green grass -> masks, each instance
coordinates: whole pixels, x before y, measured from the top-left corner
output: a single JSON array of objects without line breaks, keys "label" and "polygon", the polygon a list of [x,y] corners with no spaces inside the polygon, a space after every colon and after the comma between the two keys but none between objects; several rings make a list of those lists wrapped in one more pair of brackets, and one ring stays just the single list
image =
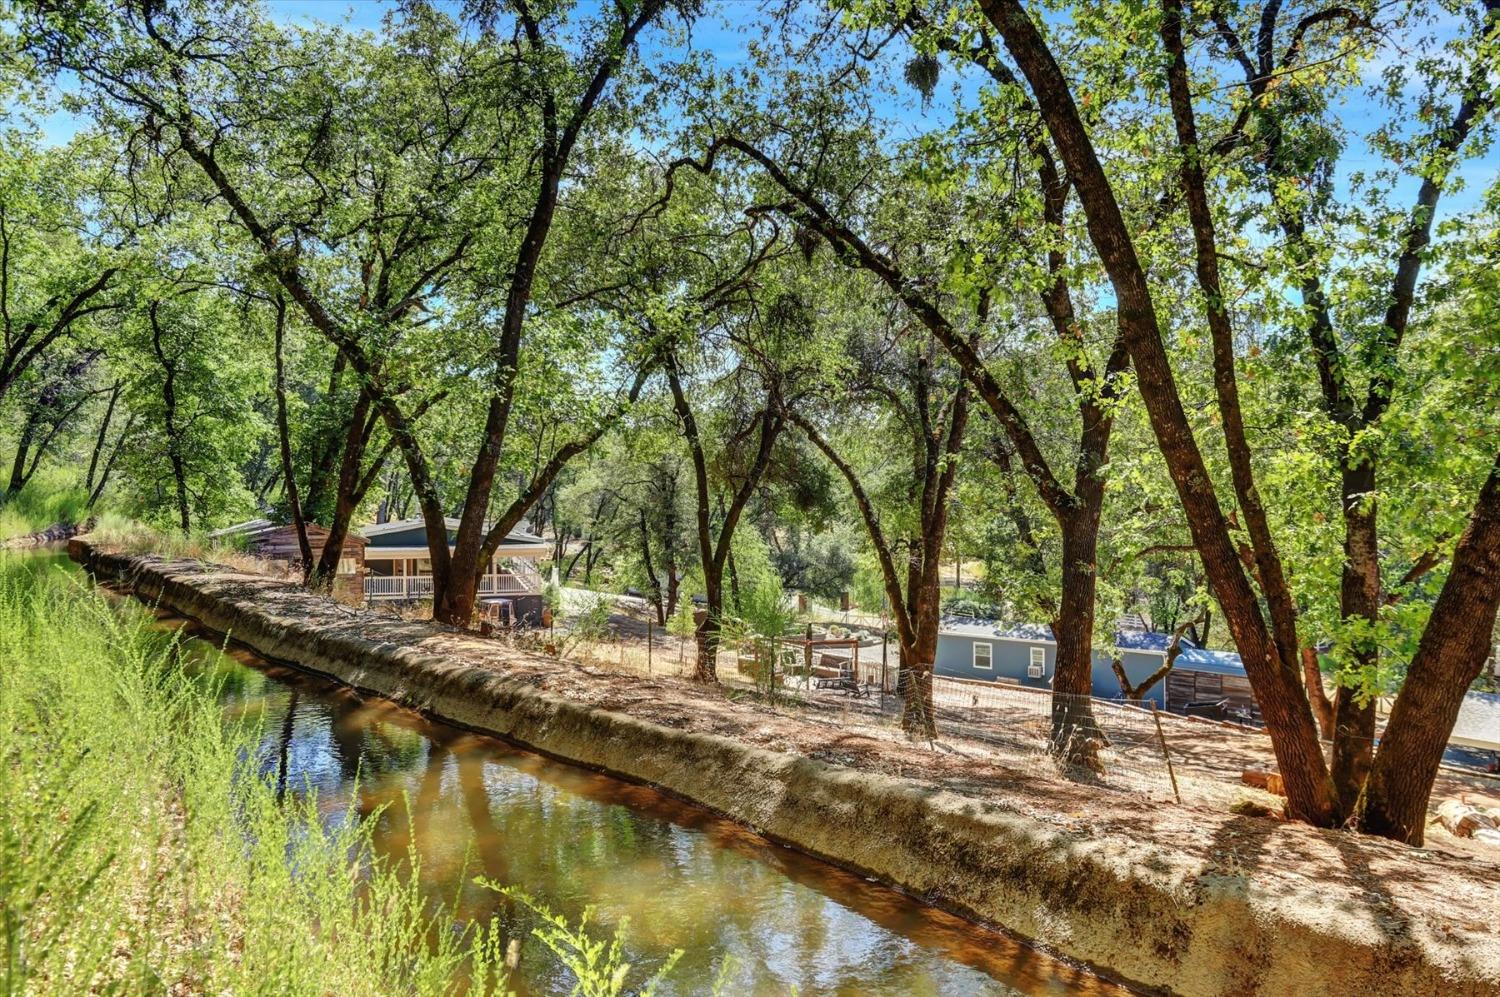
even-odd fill
[{"label": "green grass", "polygon": [[0,541],[32,534],[58,523],[70,524],[80,522],[88,517],[87,501],[88,493],[75,478],[59,473],[43,471],[20,492],[0,501]]},{"label": "green grass", "polygon": [[120,614],[70,574],[38,568],[46,559],[0,558],[0,830],[0,993],[159,992],[301,993],[449,993],[462,972],[482,991],[499,988],[501,943],[495,931],[456,932],[447,914],[424,901],[414,881],[373,857],[367,818],[331,827],[317,819],[312,799],[282,806],[255,767],[251,731],[227,727],[212,693],[175,667],[172,640],[146,628],[141,613]]}]

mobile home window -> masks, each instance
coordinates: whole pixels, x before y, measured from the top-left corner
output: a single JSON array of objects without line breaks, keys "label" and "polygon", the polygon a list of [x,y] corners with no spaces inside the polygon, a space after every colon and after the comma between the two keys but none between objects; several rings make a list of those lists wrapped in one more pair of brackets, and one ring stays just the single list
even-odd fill
[{"label": "mobile home window", "polygon": [[337,571],[338,575],[352,575],[356,573],[357,569],[357,564],[354,558],[343,557],[339,559]]},{"label": "mobile home window", "polygon": [[980,670],[992,670],[992,645],[988,643],[982,643],[976,642],[973,646],[973,668]]},{"label": "mobile home window", "polygon": [[1045,648],[1032,646],[1029,650],[1029,659],[1028,676],[1035,678],[1041,678],[1045,672]]}]

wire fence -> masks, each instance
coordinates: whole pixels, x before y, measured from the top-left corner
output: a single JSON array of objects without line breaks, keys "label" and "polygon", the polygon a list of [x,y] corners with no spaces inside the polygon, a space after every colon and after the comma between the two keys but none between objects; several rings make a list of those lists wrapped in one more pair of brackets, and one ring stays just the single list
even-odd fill
[{"label": "wire fence", "polygon": [[974,681],[921,672],[903,673],[896,664],[849,660],[833,675],[831,664],[792,671],[787,684],[827,712],[831,707],[845,724],[874,721],[909,740],[926,741],[933,750],[967,755],[1032,775],[1058,775],[1112,789],[1153,797],[1182,799],[1161,719],[1151,708],[997,682]]},{"label": "wire fence", "polygon": [[[909,695],[897,664],[897,646],[868,631],[806,629],[769,638],[726,635],[716,657],[716,679],[722,686],[772,709],[830,729],[830,742],[851,734],[925,747],[933,775],[953,775],[956,763],[992,766],[1029,776],[1058,777],[1155,800],[1171,800],[1245,812],[1276,812],[1284,795],[1265,730],[1223,720],[1158,710],[1152,702],[1055,695],[1050,689],[1027,687],[1008,680],[983,681],[925,673],[925,695]],[[670,634],[653,621],[615,614],[606,630],[571,634],[567,628],[494,632],[497,638],[536,647],[587,667],[642,678],[694,678],[698,667],[694,638]],[[1464,791],[1483,765],[1443,765],[1437,795]]]},{"label": "wire fence", "polygon": [[[955,755],[1033,776],[1062,776],[1113,790],[1164,800],[1210,795],[1198,773],[1180,771],[1183,759],[1173,758],[1178,741],[1192,738],[1179,716],[1157,713],[1150,704],[1131,704],[1083,696],[1054,696],[1050,690],[925,674],[926,695],[906,688],[892,645],[860,643],[857,636],[809,639],[804,633],[724,642],[715,660],[719,683],[808,722],[882,739],[922,745],[930,749],[935,766],[951,772]],[[557,631],[550,638],[553,652],[589,667],[647,678],[691,678],[696,674],[695,642],[665,633],[652,623],[634,621],[610,634],[578,639]]]}]

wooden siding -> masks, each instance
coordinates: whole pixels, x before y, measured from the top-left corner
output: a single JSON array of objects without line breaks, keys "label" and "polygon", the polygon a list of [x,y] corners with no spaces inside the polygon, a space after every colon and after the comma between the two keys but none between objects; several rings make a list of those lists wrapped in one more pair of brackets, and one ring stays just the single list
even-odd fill
[{"label": "wooden siding", "polygon": [[1191,702],[1227,700],[1230,706],[1247,709],[1258,715],[1258,708],[1247,677],[1175,668],[1167,677],[1167,704],[1170,709],[1179,710]]},{"label": "wooden siding", "polygon": [[[287,525],[266,530],[249,537],[246,543],[246,551],[263,559],[296,563],[301,562],[301,550],[295,526]],[[362,573],[364,563],[365,539],[356,535],[350,535],[345,538],[341,550],[341,560],[346,559],[353,561],[356,575]],[[308,524],[306,528],[313,558],[320,558],[329,534],[328,529],[315,524]]]}]

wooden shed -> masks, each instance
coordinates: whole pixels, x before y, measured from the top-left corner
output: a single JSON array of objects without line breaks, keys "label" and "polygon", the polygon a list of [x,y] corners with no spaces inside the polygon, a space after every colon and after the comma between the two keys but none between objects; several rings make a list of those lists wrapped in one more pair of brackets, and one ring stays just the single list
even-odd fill
[{"label": "wooden shed", "polygon": [[[246,552],[260,558],[293,566],[300,566],[301,552],[297,532],[294,524],[276,525],[267,520],[254,520],[215,532],[213,536],[223,538],[239,538]],[[351,531],[344,539],[341,549],[336,578],[340,583],[350,581],[357,585],[362,583],[367,539]],[[331,531],[317,524],[309,522],[306,527],[311,553],[315,560],[321,557]]]},{"label": "wooden shed", "polygon": [[1166,705],[1169,710],[1185,712],[1190,704],[1225,703],[1225,715],[1259,721],[1259,708],[1239,655],[1233,652],[1205,650],[1185,643],[1166,679]]}]

